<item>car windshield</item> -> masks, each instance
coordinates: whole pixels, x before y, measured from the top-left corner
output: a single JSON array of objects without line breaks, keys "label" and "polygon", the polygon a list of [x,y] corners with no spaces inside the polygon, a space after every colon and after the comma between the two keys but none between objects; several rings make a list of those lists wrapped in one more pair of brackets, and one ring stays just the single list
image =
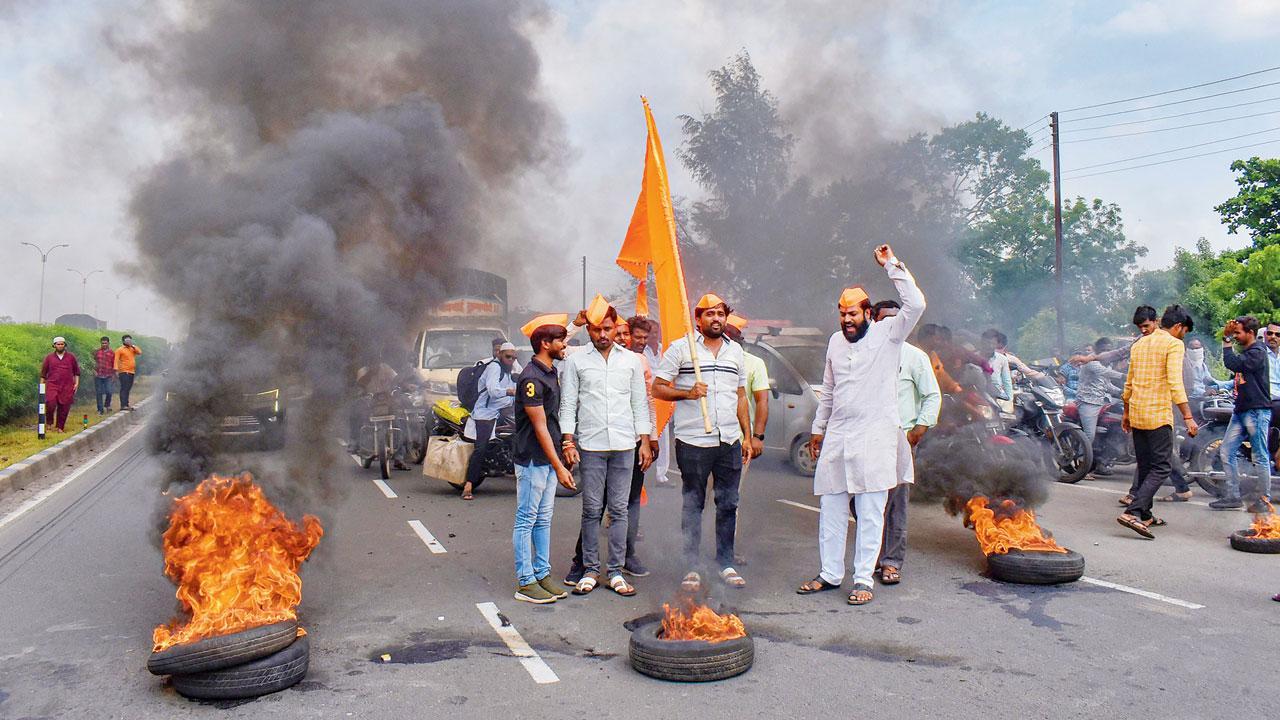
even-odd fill
[{"label": "car windshield", "polygon": [[481,360],[492,356],[492,342],[495,334],[491,331],[426,331],[424,351],[422,357],[423,367],[427,369],[456,368],[467,367]]},{"label": "car windshield", "polygon": [[816,345],[801,345],[795,346],[773,347],[776,351],[794,367],[805,381],[816,387],[822,385],[825,360],[825,347]]}]

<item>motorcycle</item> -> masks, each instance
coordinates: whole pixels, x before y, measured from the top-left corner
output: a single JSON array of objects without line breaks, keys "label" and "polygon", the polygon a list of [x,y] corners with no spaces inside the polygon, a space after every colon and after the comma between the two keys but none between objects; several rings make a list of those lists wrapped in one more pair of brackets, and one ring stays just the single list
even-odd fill
[{"label": "motorcycle", "polygon": [[1062,387],[1052,380],[1045,378],[1038,381],[1023,379],[1015,385],[1014,418],[1008,433],[1013,436],[1023,436],[1039,440],[1047,453],[1046,462],[1059,471],[1059,481],[1073,484],[1080,481],[1093,466],[1093,451],[1082,429],[1076,424],[1064,418],[1065,396]]},{"label": "motorcycle", "polygon": [[[1234,399],[1229,395],[1207,397],[1199,404],[1199,413],[1203,420],[1196,437],[1188,439],[1187,463],[1191,469],[1186,474],[1208,493],[1216,497],[1222,497],[1226,475],[1220,452],[1222,443],[1234,409]],[[1253,449],[1251,441],[1247,440],[1242,445],[1240,451],[1242,458],[1237,465],[1241,472],[1242,494],[1252,493],[1253,475],[1245,468],[1252,460]],[[1273,448],[1280,444],[1280,430],[1274,427],[1269,430],[1268,443]],[[1273,471],[1272,476],[1273,488],[1280,479]]]},{"label": "motorcycle", "polygon": [[[483,477],[514,475],[514,465],[512,449],[512,436],[514,432],[514,421],[502,415],[495,430],[495,439],[486,445],[483,460]],[[433,426],[431,435],[442,436],[459,436],[470,443],[475,441],[464,434],[469,412],[456,401],[441,399],[432,406]]]},{"label": "motorcycle", "polygon": [[[1123,413],[1119,403],[1110,403],[1103,406],[1099,414],[1094,438],[1092,444],[1094,466],[1108,469],[1117,464],[1132,464],[1135,460],[1130,435],[1124,431],[1122,425]],[[1081,425],[1076,401],[1066,403],[1063,409],[1063,417],[1075,424]]]}]

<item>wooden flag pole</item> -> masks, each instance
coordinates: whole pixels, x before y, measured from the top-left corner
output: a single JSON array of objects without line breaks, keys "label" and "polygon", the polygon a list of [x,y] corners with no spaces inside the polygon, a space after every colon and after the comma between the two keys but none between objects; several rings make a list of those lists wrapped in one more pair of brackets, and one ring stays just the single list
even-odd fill
[{"label": "wooden flag pole", "polygon": [[[703,383],[702,375],[699,361],[696,350],[696,339],[692,329],[687,334],[687,341],[689,345],[694,371],[695,383]],[[704,396],[699,399],[700,406],[704,421],[704,432],[708,434],[712,433],[714,428],[710,419],[707,398]]]}]

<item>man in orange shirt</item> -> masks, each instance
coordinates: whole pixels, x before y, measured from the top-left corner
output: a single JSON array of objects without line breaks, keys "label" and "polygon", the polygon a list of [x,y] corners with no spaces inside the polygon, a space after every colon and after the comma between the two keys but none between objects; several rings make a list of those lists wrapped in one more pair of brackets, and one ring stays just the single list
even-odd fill
[{"label": "man in orange shirt", "polygon": [[136,373],[136,357],[143,353],[133,342],[131,335],[122,335],[122,346],[115,351],[115,368],[119,382],[120,390],[119,390],[121,409],[131,411],[135,409],[128,402]]}]

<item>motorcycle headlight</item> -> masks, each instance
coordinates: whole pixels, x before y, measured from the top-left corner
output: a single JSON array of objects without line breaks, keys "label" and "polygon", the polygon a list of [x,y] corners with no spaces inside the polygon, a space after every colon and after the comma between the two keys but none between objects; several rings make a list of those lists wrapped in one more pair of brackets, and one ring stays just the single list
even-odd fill
[{"label": "motorcycle headlight", "polygon": [[428,388],[430,392],[438,394],[450,394],[451,392],[450,384],[445,381],[429,381]]},{"label": "motorcycle headlight", "polygon": [[1065,394],[1061,388],[1046,388],[1044,391],[1045,396],[1055,404],[1060,407],[1065,405]]},{"label": "motorcycle headlight", "polygon": [[990,406],[986,405],[981,405],[977,407],[979,413],[985,420],[990,420],[994,418],[994,411]]}]

